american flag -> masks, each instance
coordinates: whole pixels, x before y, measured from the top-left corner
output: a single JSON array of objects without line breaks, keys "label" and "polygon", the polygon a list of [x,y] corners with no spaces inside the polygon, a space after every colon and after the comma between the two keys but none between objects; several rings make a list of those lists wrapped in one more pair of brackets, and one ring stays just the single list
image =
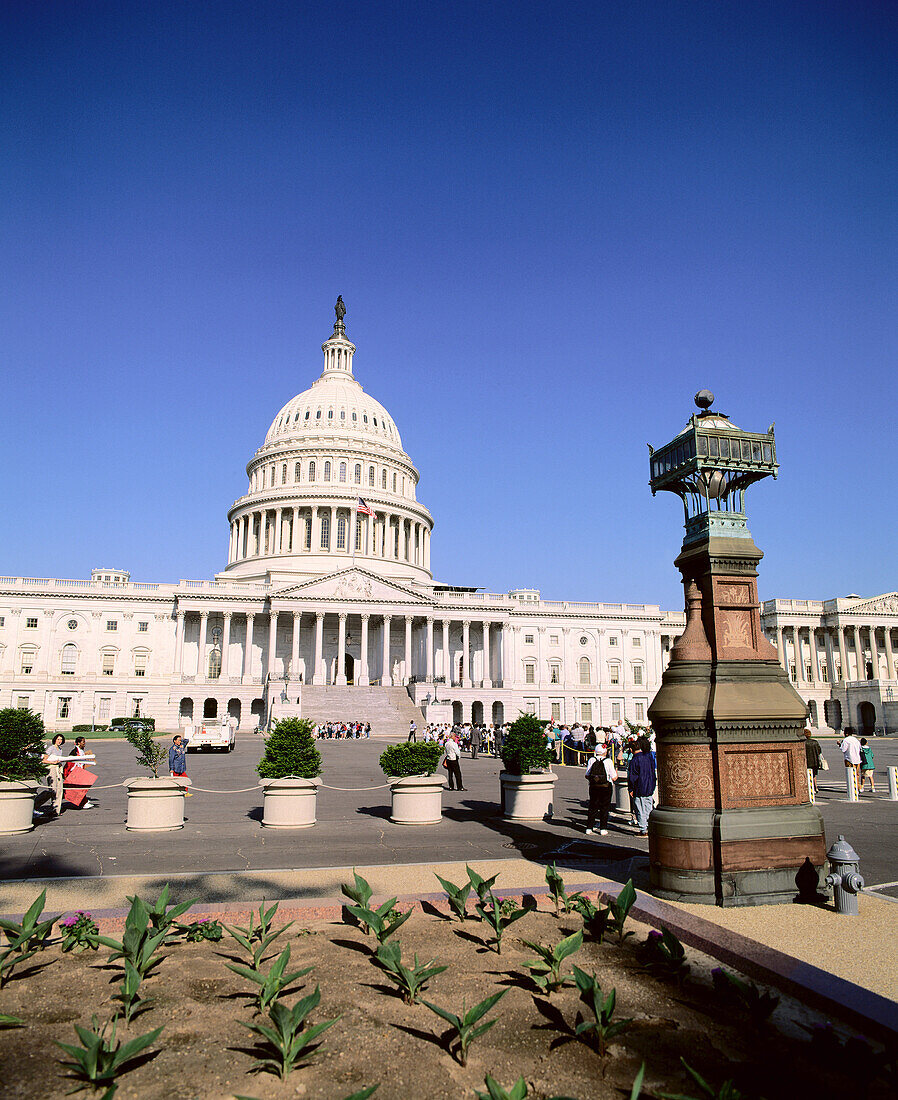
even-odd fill
[{"label": "american flag", "polygon": [[357,505],[357,512],[363,514],[374,517],[375,513],[360,496]]}]

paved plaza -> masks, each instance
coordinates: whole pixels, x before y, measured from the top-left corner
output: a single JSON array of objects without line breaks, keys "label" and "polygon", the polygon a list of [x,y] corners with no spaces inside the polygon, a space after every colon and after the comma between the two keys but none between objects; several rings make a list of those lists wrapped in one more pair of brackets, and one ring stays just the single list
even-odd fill
[{"label": "paved plaza", "polygon": [[[647,886],[647,843],[620,817],[613,816],[608,838],[584,836],[586,785],[582,768],[559,767],[554,820],[523,825],[506,822],[498,813],[500,759],[489,757],[461,761],[467,791],[443,793],[443,823],[414,829],[389,822],[390,796],[377,760],[385,741],[321,741],[324,785],[318,796],[318,824],[312,829],[283,831],[261,828],[261,795],[254,770],[262,747],[258,736],[240,736],[233,754],[190,754],[188,766],[196,794],[186,802],[185,828],[171,833],[136,834],[125,830],[126,791],[120,786],[97,791],[94,810],[67,809],[60,818],[40,823],[32,833],[4,838],[0,858],[0,911],[17,911],[19,900],[34,889],[20,880],[82,878],[85,892],[103,884],[108,898],[115,899],[115,876],[162,876],[401,864],[408,865],[483,859],[524,859],[543,863],[555,860],[622,882],[631,874]],[[861,870],[869,887],[898,882],[898,802],[889,802],[885,768],[898,762],[898,739],[876,739],[877,793],[856,804],[846,802],[842,758],[834,741],[822,742],[831,770],[820,774],[823,788],[820,799],[828,845],[843,832],[861,856]],[[131,745],[121,741],[95,741],[100,787],[138,774]],[[898,884],[882,891],[898,899]]]}]

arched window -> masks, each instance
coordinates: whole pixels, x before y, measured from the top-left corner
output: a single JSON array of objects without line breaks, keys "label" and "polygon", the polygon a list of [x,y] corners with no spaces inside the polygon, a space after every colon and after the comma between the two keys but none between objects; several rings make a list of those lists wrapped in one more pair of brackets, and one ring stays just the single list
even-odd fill
[{"label": "arched window", "polygon": [[620,683],[620,664],[617,662],[609,662],[609,684],[616,685]]},{"label": "arched window", "polygon": [[287,472],[288,468],[285,462],[282,467],[282,476],[281,481],[284,486],[287,482]]},{"label": "arched window", "polygon": [[314,482],[316,479],[316,464],[314,460],[309,462],[309,469],[308,478],[310,482]]},{"label": "arched window", "polygon": [[367,518],[364,518],[357,516],[356,520],[355,539],[355,549],[357,552],[362,550],[363,544],[362,531],[363,533],[363,525],[367,525]]},{"label": "arched window", "polygon": [[321,418],[322,410],[319,408],[316,412],[316,420],[320,420]]},{"label": "arched window", "polygon": [[330,541],[329,533],[330,517],[327,515],[323,515],[321,519],[321,538],[320,547],[325,550],[329,549]]},{"label": "arched window", "polygon": [[354,483],[360,486],[361,482],[362,469],[361,464],[356,464],[354,468]]},{"label": "arched window", "polygon": [[561,684],[561,668],[560,664],[554,662],[549,665],[549,682],[552,684]]},{"label": "arched window", "polygon": [[263,490],[266,486],[266,472],[263,467],[261,470],[261,487]]},{"label": "arched window", "polygon": [[347,465],[344,461],[339,464],[339,479],[340,483],[345,483],[347,478]]},{"label": "arched window", "polygon": [[294,481],[298,483],[301,479],[301,463],[296,461],[294,471]]},{"label": "arched window", "polygon": [[341,421],[345,421],[346,417],[345,413],[345,409],[341,409],[340,414],[340,419]]},{"label": "arched window", "polygon": [[375,468],[370,465],[368,473],[368,483],[371,488],[375,487]]},{"label": "arched window", "polygon": [[357,414],[354,410],[351,415],[352,422],[355,424],[357,423]]},{"label": "arched window", "polygon": [[305,550],[310,550],[312,541],[312,520],[310,514],[305,521],[305,533],[304,546]]},{"label": "arched window", "polygon": [[220,678],[222,666],[222,654],[220,649],[216,647],[212,649],[209,655],[209,664],[208,675],[210,679],[216,679]]},{"label": "arched window", "polygon": [[333,420],[333,409],[329,409],[328,412],[328,418],[329,420]]},{"label": "arched window", "polygon": [[61,665],[60,670],[62,675],[67,676],[74,676],[76,669],[78,652],[76,644],[69,643],[63,646],[61,654]]},{"label": "arched window", "polygon": [[591,681],[591,668],[589,658],[584,656],[580,658],[579,665],[580,685],[588,685]]},{"label": "arched window", "polygon": [[392,491],[395,493],[397,490],[397,475],[394,471],[392,479]]},{"label": "arched window", "polygon": [[382,479],[381,477],[382,485],[382,489],[385,490],[387,489],[387,472],[385,468],[382,472]]},{"label": "arched window", "polygon": [[28,675],[32,674],[36,661],[38,651],[36,646],[25,646],[20,649],[20,674],[24,675]]},{"label": "arched window", "polygon": [[134,675],[137,677],[145,677],[148,663],[148,653],[144,650],[134,652]]},{"label": "arched window", "polygon": [[324,473],[323,480],[328,483],[331,479],[331,463],[329,460],[324,462]]},{"label": "arched window", "polygon": [[341,516],[338,520],[337,525],[337,533],[336,550],[345,550],[346,546],[346,518]]},{"label": "arched window", "polygon": [[535,664],[532,662],[524,662],[524,680],[525,684],[535,684]]},{"label": "arched window", "polygon": [[633,684],[637,686],[642,686],[644,682],[643,667],[642,663],[633,663],[631,667],[632,669]]}]

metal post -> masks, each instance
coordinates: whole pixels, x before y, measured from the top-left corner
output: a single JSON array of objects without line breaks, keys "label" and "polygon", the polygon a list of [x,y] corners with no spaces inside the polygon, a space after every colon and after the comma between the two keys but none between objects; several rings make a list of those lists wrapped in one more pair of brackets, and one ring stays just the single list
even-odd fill
[{"label": "metal post", "polygon": [[814,774],[812,769],[807,769],[807,776],[809,800],[812,805],[816,803],[816,795],[814,785]]},{"label": "metal post", "polygon": [[859,801],[857,773],[853,765],[845,766],[847,790],[847,799],[850,803]]},{"label": "metal post", "polygon": [[898,801],[898,767],[894,766],[889,766],[887,770],[889,790],[889,799],[893,801]]}]

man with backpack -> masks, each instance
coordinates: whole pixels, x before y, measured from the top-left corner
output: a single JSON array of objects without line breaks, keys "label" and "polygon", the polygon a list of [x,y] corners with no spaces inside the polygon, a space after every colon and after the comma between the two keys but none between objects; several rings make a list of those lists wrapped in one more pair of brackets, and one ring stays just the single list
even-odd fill
[{"label": "man with backpack", "polygon": [[609,757],[606,744],[598,744],[595,749],[593,757],[586,768],[586,776],[589,788],[589,801],[586,834],[594,835],[597,813],[599,818],[599,835],[608,835],[608,820],[613,792],[613,786],[617,773],[613,760]]}]

